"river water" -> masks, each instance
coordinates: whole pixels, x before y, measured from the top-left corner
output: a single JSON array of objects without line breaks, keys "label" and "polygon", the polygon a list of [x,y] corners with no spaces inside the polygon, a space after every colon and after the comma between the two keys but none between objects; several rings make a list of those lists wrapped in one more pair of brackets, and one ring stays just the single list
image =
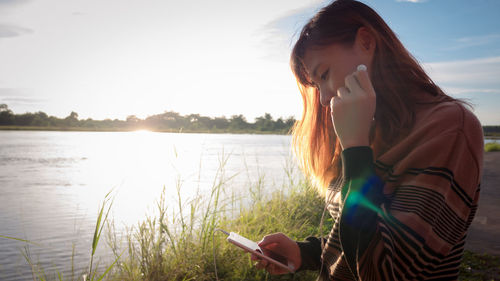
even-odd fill
[{"label": "river water", "polygon": [[270,135],[192,134],[140,132],[67,132],[19,131],[0,131],[0,235],[27,240],[37,244],[32,244],[0,237],[0,280],[33,280],[32,271],[21,252],[29,254],[32,261],[38,262],[46,272],[61,271],[67,278],[70,273],[73,246],[75,250],[73,259],[75,268],[74,273],[79,273],[88,262],[91,243],[99,205],[110,190],[115,194],[112,215],[119,232],[135,224],[149,214],[154,213],[155,202],[159,199],[161,192],[165,186],[167,202],[174,202],[178,196],[176,187],[180,185],[181,197],[187,200],[198,194],[206,194],[210,190],[222,167],[230,188],[241,195],[250,186],[262,178],[266,190],[272,190],[288,181],[287,171],[291,171],[294,176],[300,174],[290,159],[290,136]]}]

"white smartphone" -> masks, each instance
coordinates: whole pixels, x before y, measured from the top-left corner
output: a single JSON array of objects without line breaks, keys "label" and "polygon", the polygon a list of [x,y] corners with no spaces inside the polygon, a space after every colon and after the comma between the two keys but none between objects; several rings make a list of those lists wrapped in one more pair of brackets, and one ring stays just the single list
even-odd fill
[{"label": "white smartphone", "polygon": [[295,271],[293,267],[288,265],[286,258],[276,254],[269,256],[265,255],[263,250],[259,247],[257,243],[233,232],[230,232],[228,238],[227,236],[227,241],[249,252],[254,254],[259,257],[280,267],[292,273]]}]

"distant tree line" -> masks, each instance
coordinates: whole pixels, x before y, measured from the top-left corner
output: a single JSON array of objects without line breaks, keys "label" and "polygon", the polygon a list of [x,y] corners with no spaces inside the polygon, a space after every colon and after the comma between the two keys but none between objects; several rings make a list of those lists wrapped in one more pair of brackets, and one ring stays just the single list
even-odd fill
[{"label": "distant tree line", "polygon": [[483,126],[483,129],[484,135],[490,135],[500,136],[500,126]]},{"label": "distant tree line", "polygon": [[[257,117],[254,123],[249,123],[243,115],[234,115],[229,118],[223,116],[214,118],[193,114],[183,116],[176,112],[170,111],[140,119],[134,115],[130,115],[124,120],[115,119],[95,120],[90,118],[81,120],[76,112],[71,112],[66,118],[60,118],[48,115],[41,111],[33,113],[15,114],[10,110],[6,104],[0,104],[0,128],[17,128],[21,129],[25,127],[47,129],[86,130],[94,130],[98,131],[111,130],[121,131],[138,130],[145,129],[143,130],[178,132],[229,132],[242,133],[246,132],[259,133],[277,133],[284,134],[288,133],[296,121],[294,117],[274,119],[268,112],[263,115],[265,116]],[[500,136],[500,126],[483,126],[483,131],[486,136]]]},{"label": "distant tree line", "polygon": [[140,119],[134,115],[127,116],[126,120],[110,119],[101,120],[85,119],[79,119],[77,112],[71,112],[66,118],[60,118],[48,115],[41,111],[34,113],[15,114],[10,110],[6,104],[0,104],[0,126],[4,126],[4,128],[12,128],[35,127],[51,129],[86,130],[142,130],[181,132],[235,132],[278,133],[283,134],[288,133],[296,121],[294,117],[274,119],[269,113],[265,113],[264,116],[257,117],[254,123],[249,123],[243,115],[234,115],[229,118],[223,116],[214,118],[193,114],[183,116],[176,112],[170,111]]}]

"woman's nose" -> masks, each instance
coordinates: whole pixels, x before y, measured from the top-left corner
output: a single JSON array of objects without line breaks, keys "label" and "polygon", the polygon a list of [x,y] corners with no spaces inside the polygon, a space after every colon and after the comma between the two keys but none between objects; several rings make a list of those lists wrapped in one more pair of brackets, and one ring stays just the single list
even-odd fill
[{"label": "woman's nose", "polygon": [[320,90],[320,101],[321,105],[327,107],[325,106],[330,106],[330,101],[333,96],[332,92],[326,89],[324,90]]}]

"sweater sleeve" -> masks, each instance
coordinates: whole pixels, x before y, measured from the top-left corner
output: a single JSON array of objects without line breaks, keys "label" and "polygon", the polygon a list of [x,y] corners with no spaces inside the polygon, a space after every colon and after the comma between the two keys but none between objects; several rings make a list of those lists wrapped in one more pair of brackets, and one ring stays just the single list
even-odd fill
[{"label": "sweater sleeve", "polygon": [[382,182],[375,173],[374,168],[372,151],[370,147],[353,147],[347,149],[342,152],[343,171],[343,176],[345,180],[345,184],[342,190],[342,195],[343,206],[340,218],[339,234],[343,253],[352,272],[356,277],[357,257],[365,251],[369,243],[373,237],[377,227],[377,214],[383,199],[382,190],[383,186]]},{"label": "sweater sleeve", "polygon": [[[461,130],[439,135],[415,147],[394,167],[380,161],[374,162],[370,147],[357,147],[345,150],[342,155],[346,184],[342,192],[344,203],[340,220],[339,234],[343,252],[353,275],[359,280],[394,280],[425,279],[434,277],[428,272],[436,272],[436,266],[442,266],[438,271],[447,272],[446,263],[442,260],[449,258],[449,263],[454,265],[453,260],[460,256],[459,249],[454,257],[452,253],[463,240],[474,215],[478,200],[481,165],[476,156],[478,152],[477,147],[473,149]],[[375,168],[381,171],[385,182],[378,178],[375,172]]]},{"label": "sweater sleeve", "polygon": [[326,238],[320,238],[311,236],[307,237],[305,241],[301,241],[297,243],[299,247],[301,255],[301,267],[296,271],[309,270],[319,270],[321,263],[321,257],[322,249],[321,244],[326,242]]},{"label": "sweater sleeve", "polygon": [[[347,191],[349,194],[348,199],[344,205],[343,210],[344,223],[340,222],[344,227],[340,235],[344,235],[350,239],[344,239],[342,244],[344,255],[348,258],[352,256],[349,253],[356,250],[356,246],[348,243],[358,240],[351,239],[352,235],[358,235],[357,229],[361,230],[360,238],[362,242],[362,248],[367,247],[366,242],[370,241],[375,228],[375,218],[378,213],[365,210],[365,206],[369,205],[373,206],[381,204],[382,195],[381,191],[382,183],[374,173],[372,151],[370,147],[356,147],[347,149],[342,152],[343,172],[343,177],[345,184],[341,194],[342,201],[344,201]],[[328,239],[315,237],[307,237],[305,241],[297,242],[301,252],[302,265],[298,270],[319,270],[321,265],[321,256],[322,252],[321,243],[328,243]],[[340,234],[335,232],[335,227],[329,235],[329,239],[334,239]],[[356,201],[362,200],[363,204],[359,204]],[[353,225],[359,222],[363,225]]]}]

